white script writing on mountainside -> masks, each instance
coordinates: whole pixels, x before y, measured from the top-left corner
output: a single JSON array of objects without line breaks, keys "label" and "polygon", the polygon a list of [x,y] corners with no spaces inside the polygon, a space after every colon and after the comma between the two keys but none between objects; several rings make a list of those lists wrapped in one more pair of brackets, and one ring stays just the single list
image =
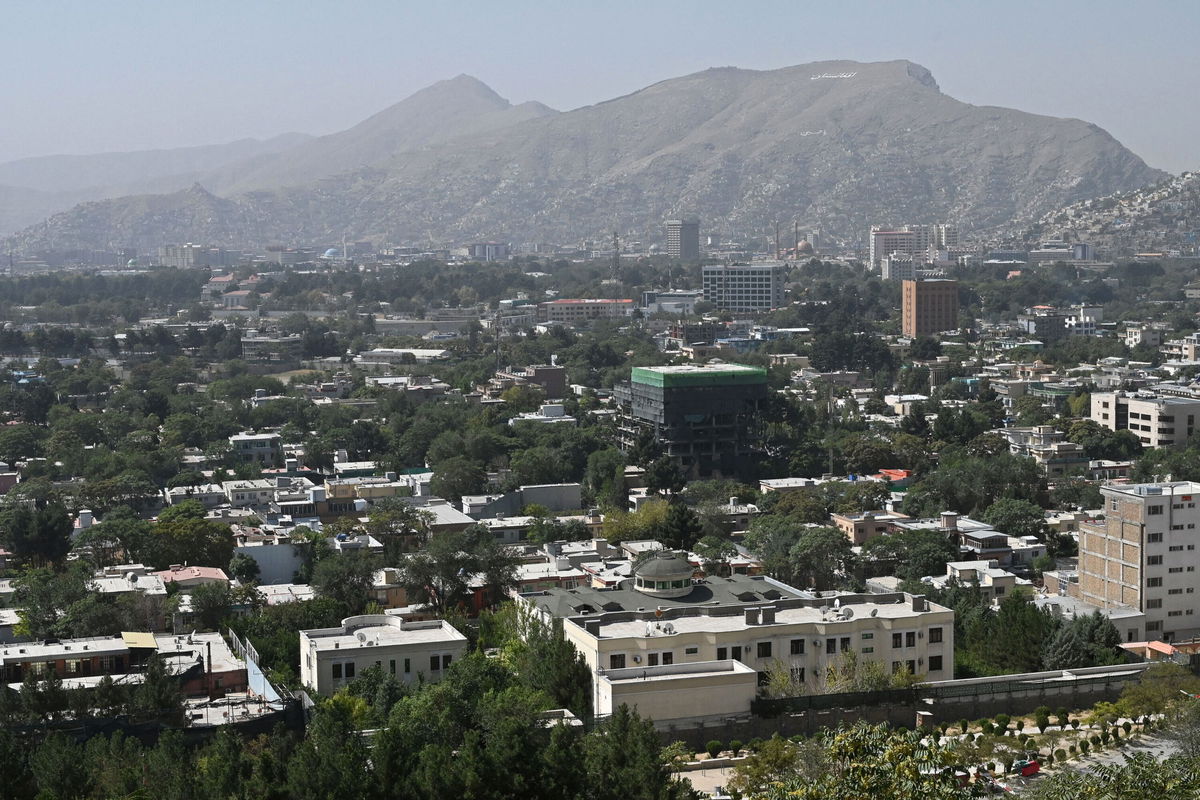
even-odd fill
[{"label": "white script writing on mountainside", "polygon": [[815,74],[810,77],[810,80],[829,79],[845,79],[854,77],[858,72],[847,72],[845,73],[827,73]]}]

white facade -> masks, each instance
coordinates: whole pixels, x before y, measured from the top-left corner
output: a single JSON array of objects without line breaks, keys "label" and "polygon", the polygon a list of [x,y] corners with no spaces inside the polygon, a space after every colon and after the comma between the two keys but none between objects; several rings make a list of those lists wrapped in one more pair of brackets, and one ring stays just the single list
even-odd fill
[{"label": "white facade", "polygon": [[1122,392],[1092,393],[1090,418],[1103,427],[1112,431],[1129,430],[1135,432],[1145,447],[1183,447],[1195,429],[1196,422],[1200,417],[1200,400],[1175,397],[1162,397],[1148,394],[1128,395]]},{"label": "white facade", "polygon": [[370,667],[377,666],[400,681],[410,683],[422,680],[429,682],[440,681],[455,659],[459,659],[467,649],[467,638],[444,620],[404,622],[398,617],[387,615],[362,615],[345,619],[340,627],[300,631],[301,681],[306,687],[323,696],[330,696]]},{"label": "white facade", "polygon": [[705,299],[720,310],[744,312],[764,312],[784,305],[784,265],[777,263],[764,264],[730,265],[707,265],[702,268],[702,286]]}]

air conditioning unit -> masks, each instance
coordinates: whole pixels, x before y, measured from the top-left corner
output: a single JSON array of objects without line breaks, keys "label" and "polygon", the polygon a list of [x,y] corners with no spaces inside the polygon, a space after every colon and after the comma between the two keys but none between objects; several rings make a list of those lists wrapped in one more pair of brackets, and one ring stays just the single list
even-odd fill
[{"label": "air conditioning unit", "polygon": [[635,655],[631,658],[634,662],[635,663],[641,663],[642,659],[640,655]]}]

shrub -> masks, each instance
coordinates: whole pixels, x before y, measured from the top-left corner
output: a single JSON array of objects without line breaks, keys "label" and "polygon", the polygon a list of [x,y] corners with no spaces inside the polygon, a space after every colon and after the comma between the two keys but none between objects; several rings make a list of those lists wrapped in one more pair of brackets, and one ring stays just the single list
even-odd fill
[{"label": "shrub", "polygon": [[969,721],[966,719],[962,719],[959,721],[959,725],[963,734],[965,734],[968,732],[970,725]]},{"label": "shrub", "polygon": [[1055,716],[1059,725],[1065,727],[1067,724],[1069,714],[1065,707],[1061,707],[1055,712]]},{"label": "shrub", "polygon": [[1051,713],[1051,709],[1047,706],[1042,705],[1036,708],[1033,712],[1034,716],[1049,716]]},{"label": "shrub", "polygon": [[1077,719],[1074,718],[1069,720],[1069,723],[1073,729],[1078,730],[1081,722]]},{"label": "shrub", "polygon": [[754,738],[746,745],[748,749],[752,752],[756,753],[760,751],[764,743],[761,738]]},{"label": "shrub", "polygon": [[1039,759],[1042,764],[1049,766],[1053,764],[1055,760],[1055,756],[1051,753],[1048,753],[1043,756],[1039,755]]},{"label": "shrub", "polygon": [[1079,742],[1079,748],[1082,754],[1086,754],[1090,751],[1091,743],[1086,739],[1084,739]]},{"label": "shrub", "polygon": [[1006,728],[1011,720],[1010,716],[1006,714],[999,714],[995,716],[995,721],[998,726],[1002,728]]},{"label": "shrub", "polygon": [[1050,724],[1048,715],[1043,714],[1036,717],[1035,725],[1038,729],[1040,733],[1044,733]]},{"label": "shrub", "polygon": [[1068,748],[1070,755],[1074,756],[1078,752],[1078,748],[1075,744],[1071,744]]},{"label": "shrub", "polygon": [[1097,745],[1100,741],[1100,736],[1096,734],[1092,734],[1092,735],[1088,737],[1088,741],[1090,741],[1092,745]]},{"label": "shrub", "polygon": [[743,749],[743,742],[735,739],[730,741],[729,749],[736,755]]},{"label": "shrub", "polygon": [[1132,724],[1130,720],[1126,720],[1126,721],[1122,723],[1121,727],[1124,731],[1128,735],[1132,728]]},{"label": "shrub", "polygon": [[1067,754],[1062,748],[1059,748],[1054,751],[1053,757],[1055,761],[1061,762],[1066,760]]},{"label": "shrub", "polygon": [[993,733],[994,728],[993,723],[985,720],[980,722],[981,731],[985,734],[989,734]]},{"label": "shrub", "polygon": [[1100,735],[1100,743],[1104,744],[1108,744],[1111,738],[1109,731],[1105,730]]},{"label": "shrub", "polygon": [[723,743],[717,740],[710,740],[706,745],[706,751],[710,758],[716,758],[723,749]]}]

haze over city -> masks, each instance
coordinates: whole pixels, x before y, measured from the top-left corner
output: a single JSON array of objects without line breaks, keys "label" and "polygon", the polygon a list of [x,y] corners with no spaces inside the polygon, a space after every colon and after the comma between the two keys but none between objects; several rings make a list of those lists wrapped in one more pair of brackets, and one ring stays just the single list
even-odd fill
[{"label": "haze over city", "polygon": [[244,3],[222,0],[201,6],[116,0],[107,3],[16,0],[5,5],[7,36],[0,58],[5,75],[20,77],[0,84],[5,123],[0,138],[0,161],[50,154],[119,151],[220,143],[244,137],[266,138],[290,131],[319,134],[341,130],[437,80],[470,73],[515,103],[534,99],[562,111],[615,97],[660,80],[716,66],[768,69],[821,60],[912,60],[932,69],[944,91],[964,101],[1089,120],[1105,128],[1152,166],[1175,172],[1200,166],[1192,133],[1200,124],[1194,89],[1200,58],[1194,43],[1200,5],[1174,2],[805,2],[688,3],[666,2]]}]

